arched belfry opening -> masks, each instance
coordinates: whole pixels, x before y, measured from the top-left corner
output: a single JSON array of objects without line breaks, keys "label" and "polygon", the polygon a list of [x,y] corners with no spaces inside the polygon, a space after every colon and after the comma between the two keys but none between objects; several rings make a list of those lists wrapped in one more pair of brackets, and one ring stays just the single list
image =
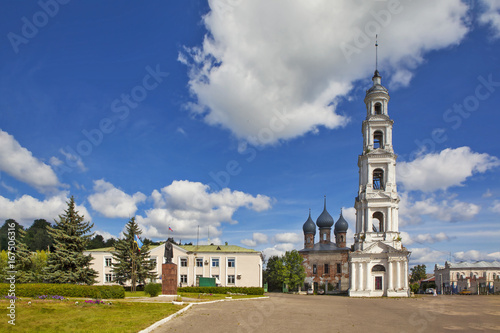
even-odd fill
[{"label": "arched belfry opening", "polygon": [[382,212],[375,212],[372,217],[373,225],[373,231],[376,232],[384,232],[384,216]]},{"label": "arched belfry opening", "polygon": [[384,189],[384,185],[383,181],[384,177],[384,171],[381,169],[375,169],[373,172],[373,189],[378,190],[382,190]]},{"label": "arched belfry opening", "polygon": [[378,102],[374,104],[374,113],[375,115],[379,115],[382,114],[382,104],[379,102]]},{"label": "arched belfry opening", "polygon": [[374,146],[373,144],[374,149],[381,148],[383,148],[383,135],[382,131],[378,130],[374,132]]}]

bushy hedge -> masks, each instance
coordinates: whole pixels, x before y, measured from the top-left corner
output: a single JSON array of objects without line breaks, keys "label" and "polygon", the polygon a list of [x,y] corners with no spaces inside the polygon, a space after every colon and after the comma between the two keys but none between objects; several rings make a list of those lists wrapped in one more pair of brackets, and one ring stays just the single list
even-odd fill
[{"label": "bushy hedge", "polygon": [[[85,285],[63,284],[43,284],[15,284],[15,293],[16,297],[34,297],[42,295],[57,295],[67,297],[77,297],[100,298],[108,299],[109,298],[125,298],[125,291],[123,287],[118,285],[106,286],[93,286]],[[9,293],[10,285],[2,283],[0,286],[0,295],[6,295]]]},{"label": "bushy hedge", "polygon": [[150,295],[151,297],[155,297],[159,295],[162,291],[162,285],[158,283],[148,283],[144,288],[144,292]]},{"label": "bushy hedge", "polygon": [[237,293],[251,295],[264,295],[264,289],[257,287],[182,287],[177,289],[179,293],[180,292],[195,293],[207,293],[218,294]]}]

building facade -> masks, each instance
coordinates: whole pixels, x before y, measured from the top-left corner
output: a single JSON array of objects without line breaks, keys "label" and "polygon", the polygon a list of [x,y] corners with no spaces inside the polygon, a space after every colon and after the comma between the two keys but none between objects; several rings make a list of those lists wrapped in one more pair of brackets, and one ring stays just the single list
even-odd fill
[{"label": "building facade", "polygon": [[[215,277],[218,285],[223,286],[246,287],[262,287],[262,253],[254,250],[232,245],[173,245],[173,255],[172,262],[177,264],[177,279],[179,287],[196,286],[198,277]],[[112,271],[112,265],[114,261],[112,254],[113,248],[106,248],[86,251],[85,253],[93,256],[91,267],[98,272],[97,285],[114,284],[114,279]],[[165,243],[150,249],[150,259],[156,263],[156,271],[158,278],[154,282],[161,282],[161,275],[162,265],[165,261],[164,255]]]},{"label": "building facade", "polygon": [[485,261],[453,263],[446,261],[444,266],[436,264],[434,270],[437,292],[441,294],[456,294],[466,290],[470,291],[473,294],[491,294],[500,292],[500,261],[489,262]]},{"label": "building facade", "polygon": [[398,206],[400,199],[397,192],[396,181],[396,160],[397,156],[394,152],[392,141],[393,120],[388,116],[388,106],[390,98],[387,89],[381,85],[381,77],[377,69],[372,79],[373,85],[367,92],[364,100],[367,112],[366,119],[362,122],[363,150],[358,159],[359,175],[359,182],[358,195],[355,200],[356,220],[353,251],[349,254],[350,276],[350,282],[349,295],[353,297],[377,297],[381,296],[408,297],[410,292],[408,281],[408,262],[409,252],[402,246],[400,234],[398,228]]},{"label": "building facade", "polygon": [[[315,225],[311,217],[311,212],[303,226],[304,238],[304,248],[299,252],[303,258],[303,266],[305,270],[306,276],[304,283],[304,289],[313,288],[315,291],[322,290],[326,293],[339,293],[346,292],[349,287],[349,265],[348,267],[349,250],[346,246],[346,236],[348,224],[341,214],[338,220],[335,224],[334,230],[335,242],[331,241],[331,230],[334,223],[333,219],[326,209],[326,197],[325,199],[324,210],[318,218]],[[319,227],[319,241],[315,244],[316,227]]]}]

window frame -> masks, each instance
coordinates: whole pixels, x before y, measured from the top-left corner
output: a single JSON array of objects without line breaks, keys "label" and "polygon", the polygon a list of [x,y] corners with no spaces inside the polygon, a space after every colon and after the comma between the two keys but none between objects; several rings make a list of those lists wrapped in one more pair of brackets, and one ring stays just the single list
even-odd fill
[{"label": "window frame", "polygon": [[227,267],[230,268],[234,268],[236,267],[235,263],[236,265],[236,258],[227,258]]},{"label": "window frame", "polygon": [[[188,275],[186,274],[181,274],[180,277],[180,283],[187,283],[188,279]],[[183,281],[184,280],[186,281]]]},{"label": "window frame", "polygon": [[[234,285],[236,280],[236,276],[234,275],[227,275],[227,284],[230,285]],[[232,282],[230,282],[230,281],[232,277]]]},{"label": "window frame", "polygon": [[188,267],[188,258],[180,258],[180,267]]},{"label": "window frame", "polygon": [[195,260],[195,267],[203,267],[203,258],[197,257]]},{"label": "window frame", "polygon": [[[220,258],[211,258],[211,267],[214,268],[219,268],[220,266]],[[217,263],[216,265],[214,264]]]}]

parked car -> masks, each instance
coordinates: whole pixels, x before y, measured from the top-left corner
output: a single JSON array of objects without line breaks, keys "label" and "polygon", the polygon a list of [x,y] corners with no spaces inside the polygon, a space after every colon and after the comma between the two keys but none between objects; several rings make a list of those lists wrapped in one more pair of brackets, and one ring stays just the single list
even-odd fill
[{"label": "parked car", "polygon": [[427,288],[425,292],[425,294],[434,294],[435,290],[434,288]]},{"label": "parked car", "polygon": [[468,290],[467,289],[460,291],[459,294],[464,295],[472,295],[472,294],[471,290]]},{"label": "parked car", "polygon": [[314,293],[314,292],[313,288],[309,288],[307,291],[308,296],[309,295],[313,295]]}]

